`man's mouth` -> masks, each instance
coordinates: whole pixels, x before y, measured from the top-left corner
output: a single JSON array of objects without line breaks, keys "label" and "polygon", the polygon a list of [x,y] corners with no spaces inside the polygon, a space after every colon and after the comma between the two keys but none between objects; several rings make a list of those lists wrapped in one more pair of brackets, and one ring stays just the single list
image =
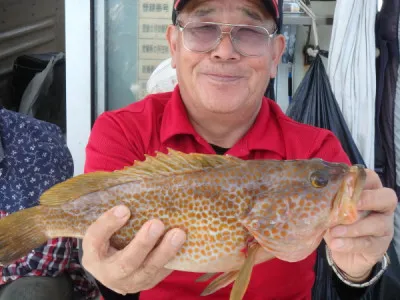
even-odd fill
[{"label": "man's mouth", "polygon": [[223,74],[222,74],[209,73],[205,75],[214,81],[221,82],[232,82],[237,81],[243,78],[244,77],[239,76],[235,76]]}]

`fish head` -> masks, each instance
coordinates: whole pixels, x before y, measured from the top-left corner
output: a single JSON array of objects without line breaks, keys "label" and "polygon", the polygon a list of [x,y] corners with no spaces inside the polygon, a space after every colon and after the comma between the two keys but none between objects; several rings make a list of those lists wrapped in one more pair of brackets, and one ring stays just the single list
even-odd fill
[{"label": "fish head", "polygon": [[347,224],[355,222],[358,218],[357,204],[365,182],[366,174],[362,166],[351,166],[341,163],[330,163],[317,158],[309,160],[299,160],[285,161],[273,167],[265,170],[268,174],[264,175],[265,187],[254,197],[252,207],[241,220],[242,224],[246,227],[259,244],[265,248],[271,247],[271,240],[284,241],[288,248],[290,243],[296,248],[295,242],[300,240],[313,245],[316,243],[315,236],[321,236],[324,230],[337,224]]}]

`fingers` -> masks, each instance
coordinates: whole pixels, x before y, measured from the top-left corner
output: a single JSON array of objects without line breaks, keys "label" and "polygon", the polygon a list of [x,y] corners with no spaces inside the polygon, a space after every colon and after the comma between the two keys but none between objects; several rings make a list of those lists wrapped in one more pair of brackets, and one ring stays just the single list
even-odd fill
[{"label": "fingers", "polygon": [[185,240],[186,236],[182,230],[177,229],[173,229],[167,233],[161,242],[148,256],[141,266],[137,271],[135,275],[135,284],[139,286],[145,286],[146,288],[150,288],[168,275],[173,271],[164,268],[164,266],[175,256],[177,252],[183,244]]},{"label": "fingers", "polygon": [[109,240],[114,233],[124,225],[130,216],[130,212],[128,208],[124,206],[118,206],[113,208],[106,212],[102,215],[94,222],[88,228],[86,232],[82,242],[82,246],[84,251],[83,256],[84,263],[89,265],[91,260],[96,260],[103,259],[107,254],[109,246]]},{"label": "fingers", "polygon": [[360,216],[368,214],[353,224],[345,225],[340,225],[330,229],[325,235],[324,238],[332,252],[332,258],[337,266],[349,275],[357,278],[369,272],[379,259],[380,260],[387,249],[392,239],[394,230],[393,221],[394,213],[397,203],[397,197],[393,190],[383,187],[381,182],[377,174],[371,170],[367,170],[367,178],[365,187],[361,194],[357,208],[360,212]]},{"label": "fingers", "polygon": [[330,236],[333,238],[351,238],[371,236],[374,237],[391,237],[393,233],[393,219],[389,217],[379,214],[371,214],[370,216],[355,223],[350,225],[342,225],[334,227],[330,231]]},{"label": "fingers", "polygon": [[388,214],[392,214],[396,208],[398,202],[397,197],[395,193],[392,189],[386,188],[381,188],[374,190],[364,190],[361,195],[357,208],[360,210],[371,211],[379,212]]},{"label": "fingers", "polygon": [[82,260],[84,267],[98,280],[111,289],[122,294],[131,293],[150,288],[158,283],[173,271],[164,268],[165,264],[173,258],[184,242],[186,237],[184,231],[177,229],[173,229],[167,232],[164,237],[165,229],[164,224],[159,220],[151,220],[146,222],[135,235],[131,242],[123,249],[119,251],[110,251],[110,247],[109,240],[113,234],[125,224],[130,215],[129,210],[125,207],[115,208],[105,213],[89,227],[83,240],[83,246],[84,254]]},{"label": "fingers", "polygon": [[365,189],[378,189],[383,187],[382,183],[377,173],[372,170],[368,169],[365,169],[365,170],[367,174],[365,186]]},{"label": "fingers", "polygon": [[380,237],[378,238],[370,236],[366,236],[368,237],[348,238],[333,239],[327,244],[332,251],[348,253],[363,253],[368,250],[368,255],[371,256],[374,252],[377,255],[381,255],[381,248],[380,244],[387,244],[386,237]]},{"label": "fingers", "polygon": [[112,261],[109,263],[120,267],[116,268],[119,274],[113,274],[117,278],[123,278],[129,276],[133,272],[139,268],[140,268],[143,262],[156,245],[158,241],[164,233],[165,228],[163,223],[159,220],[148,220],[136,234],[134,239],[125,247],[123,251],[118,252],[116,256],[112,257]]},{"label": "fingers", "polygon": [[145,262],[143,266],[142,272],[147,274],[153,276],[157,274],[158,270],[165,266],[177,253],[180,248],[183,244],[186,238],[185,232],[179,229],[173,229],[167,233],[164,238],[160,244],[149,256]]},{"label": "fingers", "polygon": [[357,206],[358,210],[372,211],[384,213],[393,213],[395,209],[398,202],[397,195],[393,190],[388,188],[384,188],[380,179],[376,172],[369,169],[366,169],[367,174],[366,183]]},{"label": "fingers", "polygon": [[153,281],[156,275],[161,272],[165,264],[174,257],[185,239],[185,233],[177,229],[173,229],[167,232],[159,244],[160,238],[165,234],[165,225],[159,220],[155,219],[148,221],[142,226],[133,239],[123,250],[119,251],[114,255],[109,257],[105,262],[109,266],[109,272],[108,276],[117,280],[127,278],[135,274],[135,285],[144,285],[146,282]]}]

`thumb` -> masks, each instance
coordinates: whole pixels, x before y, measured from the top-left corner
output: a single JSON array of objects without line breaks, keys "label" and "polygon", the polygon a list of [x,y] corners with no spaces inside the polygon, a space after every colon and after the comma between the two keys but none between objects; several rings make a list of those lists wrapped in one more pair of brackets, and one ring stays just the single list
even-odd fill
[{"label": "thumb", "polygon": [[116,206],[103,214],[94,222],[89,226],[82,241],[83,252],[86,257],[86,262],[92,259],[97,260],[101,260],[108,256],[110,244],[110,240],[111,236],[125,224],[128,219],[130,215],[130,210],[125,206]]},{"label": "thumb", "polygon": [[[332,228],[330,229],[328,229],[324,235],[323,238],[325,241],[325,242],[330,249],[332,249],[332,243],[336,242],[336,238],[333,237],[331,233]],[[334,252],[334,250],[330,250],[333,252]]]}]

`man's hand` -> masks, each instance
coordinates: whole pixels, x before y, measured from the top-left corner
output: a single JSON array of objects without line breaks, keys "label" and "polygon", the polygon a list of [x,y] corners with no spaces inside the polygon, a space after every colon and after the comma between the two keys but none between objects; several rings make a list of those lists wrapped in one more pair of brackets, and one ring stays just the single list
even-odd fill
[{"label": "man's hand", "polygon": [[173,271],[165,269],[164,265],[175,256],[177,252],[184,242],[186,237],[184,232],[178,229],[173,229],[168,232],[158,246],[155,247],[157,241],[164,232],[164,226],[162,222],[158,220],[151,220],[144,224],[135,237],[124,249],[118,251],[110,246],[109,238],[129,220],[129,210],[124,206],[113,208],[104,214],[88,228],[82,244],[83,250],[82,264],[97,280],[110,289],[120,294],[126,294],[133,293],[152,288]]},{"label": "man's hand", "polygon": [[367,170],[367,179],[365,187],[362,193],[358,207],[359,211],[368,211],[372,212],[366,218],[362,219],[351,225],[343,225],[337,226],[328,231],[325,237],[326,242],[332,253],[332,259],[337,266],[349,276],[349,279],[355,282],[361,282],[367,280],[375,264],[380,261],[387,250],[394,234],[394,213],[397,203],[397,197],[393,190],[384,188],[377,174],[371,170]]}]

